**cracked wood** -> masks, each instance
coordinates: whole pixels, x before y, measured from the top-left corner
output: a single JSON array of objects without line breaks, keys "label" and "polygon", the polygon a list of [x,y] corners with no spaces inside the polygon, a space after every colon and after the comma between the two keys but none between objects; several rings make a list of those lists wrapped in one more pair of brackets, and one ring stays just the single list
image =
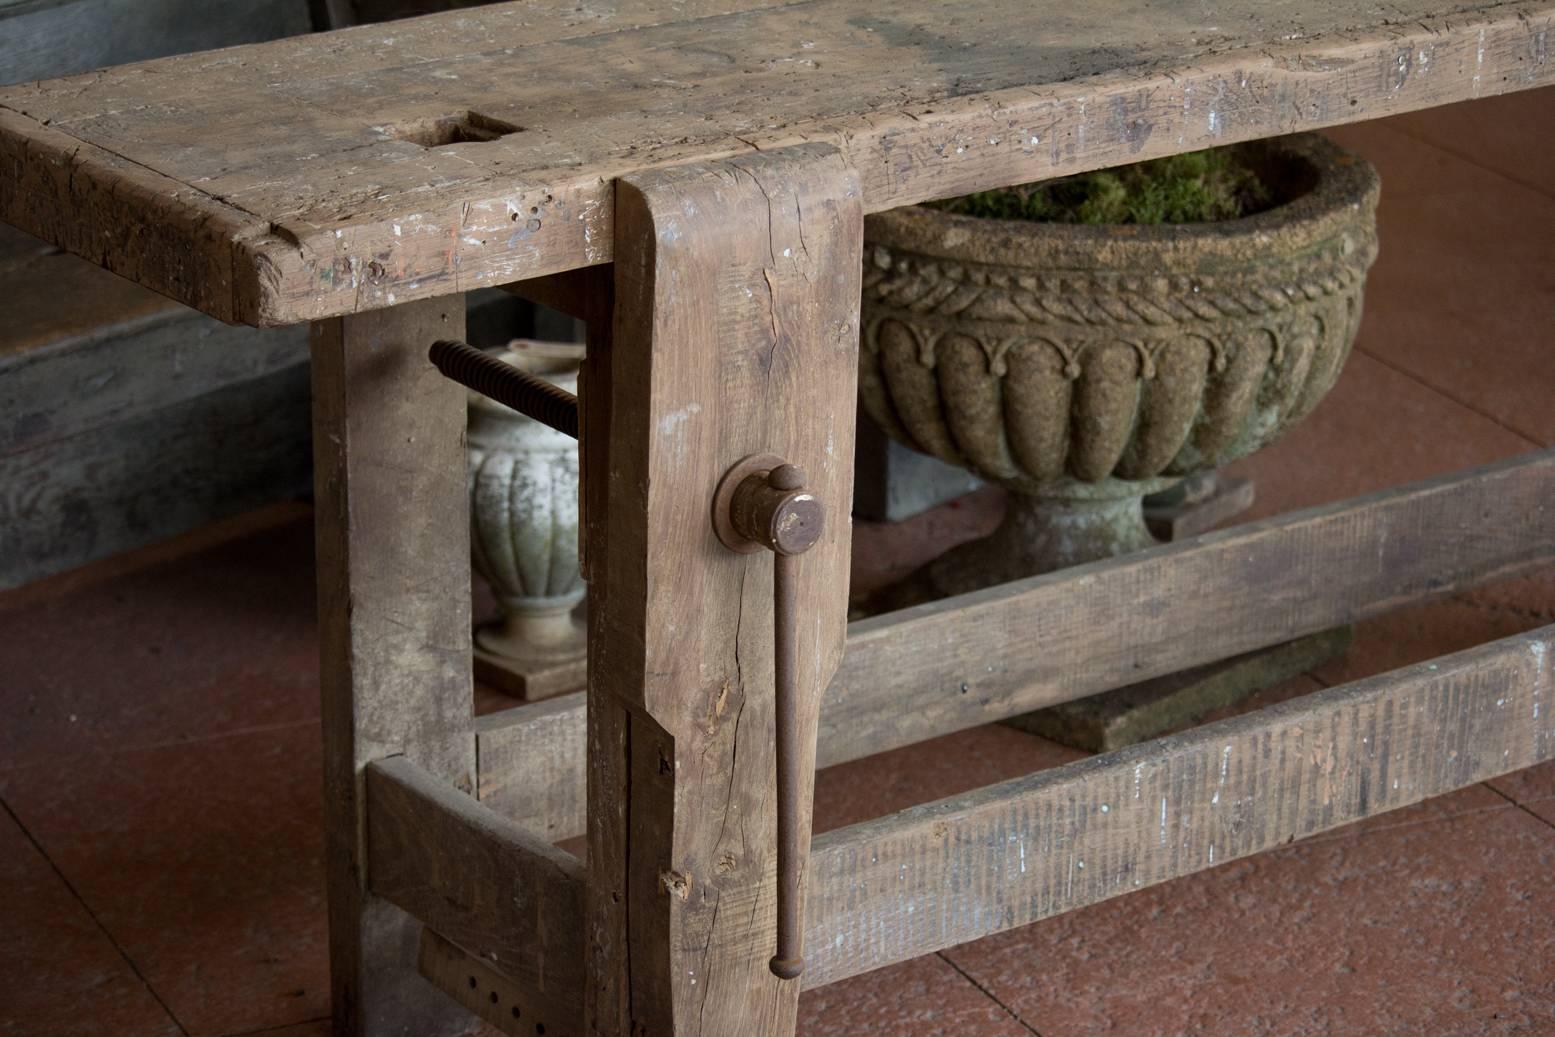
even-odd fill
[{"label": "cracked wood", "polygon": [[591,472],[608,472],[608,512],[588,519],[590,581],[604,580],[591,634],[589,1023],[597,1033],[792,1034],[799,983],[778,981],[768,970],[775,920],[775,847],[772,556],[735,554],[714,537],[710,508],[720,476],[746,455],[771,452],[802,466],[833,518],[817,546],[796,559],[801,746],[803,851],[807,855],[814,737],[819,698],[842,652],[850,539],[845,509],[851,497],[863,211],[856,177],[835,148],[815,144],[771,154],[627,177],[619,186],[614,321],[604,398],[592,373],[585,392],[585,458]]}]

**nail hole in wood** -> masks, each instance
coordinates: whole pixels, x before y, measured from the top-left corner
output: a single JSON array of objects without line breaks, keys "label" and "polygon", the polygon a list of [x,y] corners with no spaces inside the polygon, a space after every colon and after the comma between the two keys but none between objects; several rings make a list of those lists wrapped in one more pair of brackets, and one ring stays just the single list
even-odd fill
[{"label": "nail hole in wood", "polygon": [[490,142],[511,134],[522,132],[523,128],[508,122],[473,111],[467,111],[420,122],[388,127],[392,137],[428,148],[442,147],[454,144]]}]

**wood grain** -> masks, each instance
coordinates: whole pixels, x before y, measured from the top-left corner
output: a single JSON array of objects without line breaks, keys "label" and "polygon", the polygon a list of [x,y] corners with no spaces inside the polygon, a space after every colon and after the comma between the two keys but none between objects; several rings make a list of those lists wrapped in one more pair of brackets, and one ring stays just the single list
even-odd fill
[{"label": "wood grain", "polygon": [[[1555,560],[1555,451],[1541,452],[1127,556],[850,624],[843,661],[822,702],[817,763],[827,766],[1214,661],[1456,592],[1489,580],[1522,574]],[[555,840],[584,830],[582,697],[571,696],[486,717],[481,730],[480,798],[503,814]]]},{"label": "wood grain", "polygon": [[1555,681],[1551,674],[1554,626],[1412,667],[1328,690],[1206,727],[985,788],[817,837],[812,857],[808,942],[814,957],[805,985],[816,986],[1004,930],[1200,870],[1555,758]]},{"label": "wood grain", "polygon": [[[111,423],[145,416],[154,410],[307,363],[307,328],[259,331],[223,326],[67,255],[56,253],[9,270],[0,281],[6,294],[6,323],[0,330],[0,455],[40,445]],[[306,410],[305,389],[297,401]]]},{"label": "wood grain", "polygon": [[[304,363],[56,438],[20,437],[27,447],[0,455],[0,589],[11,588],[280,500],[305,496],[312,481],[307,369]],[[92,407],[61,407],[51,416],[66,426]],[[0,401],[8,384],[20,386],[33,379],[0,370]],[[109,371],[137,357],[133,350],[115,352],[116,362],[100,366]],[[228,337],[242,339],[254,332],[215,325]],[[228,356],[257,358],[264,350],[234,350]],[[22,413],[32,412],[42,397],[33,394]],[[120,395],[109,385],[98,402]],[[184,321],[189,338],[199,337],[191,321]],[[139,354],[153,370],[158,357]],[[0,440],[9,431],[0,418]],[[51,388],[58,390],[60,380],[50,377]]]},{"label": "wood grain", "polygon": [[[600,741],[591,732],[590,841],[592,883],[625,896],[622,908],[591,901],[588,1025],[599,1033],[787,1034],[793,1031],[799,984],[779,981],[768,970],[775,884],[772,558],[766,553],[736,554],[715,540],[709,508],[722,473],[749,454],[772,452],[807,469],[809,487],[834,513],[818,545],[797,559],[801,757],[804,850],[807,854],[815,724],[821,694],[843,649],[850,536],[840,516],[851,494],[863,213],[856,178],[833,147],[814,145],[749,158],[628,177],[619,186],[614,320],[607,399],[590,380],[584,444],[592,483],[608,480],[609,512],[589,518],[591,581],[603,571],[607,589],[591,632],[590,721],[602,718]],[[596,423],[604,406],[608,464],[599,467]],[[603,522],[603,554],[595,554],[596,522]],[[732,898],[748,905],[741,913],[723,909]]]},{"label": "wood grain", "polygon": [[582,953],[584,876],[582,861],[538,838],[401,756],[373,762],[367,768],[367,784],[370,885],[373,893],[393,903],[508,978],[531,1010],[575,1026],[581,1021],[583,957]]},{"label": "wood grain", "polygon": [[[615,4],[517,3],[135,66],[100,75],[0,90],[0,217],[226,320],[285,324],[604,263],[612,258],[613,183],[636,172],[814,141],[834,143],[860,173],[866,211],[1240,140],[1366,119],[1555,81],[1548,45],[1555,7],[1549,0],[1449,4],[1442,0],[1240,0],[1218,5],[989,0],[959,5],[953,18],[934,0],[903,0],[886,10],[860,0],[678,5],[623,0]],[[416,142],[471,114],[519,128],[490,142],[429,146]]]},{"label": "wood grain", "polygon": [[464,300],[457,296],[324,323],[313,328],[312,357],[322,716],[325,746],[326,877],[329,896],[333,1014],[338,1035],[410,1032],[427,1035],[467,1032],[468,1016],[415,980],[416,926],[401,911],[369,892],[364,768],[372,761],[400,754],[443,782],[473,792],[476,763],[472,713],[470,583],[465,454],[465,390],[440,375],[425,358],[430,341],[464,335]]},{"label": "wood grain", "polygon": [[558,1037],[576,1037],[583,1032],[578,1027],[578,1004],[557,1004],[547,999],[534,997],[531,991],[493,967],[483,959],[464,950],[430,928],[422,928],[418,961],[421,975],[446,996],[499,1031],[517,1037],[544,1035]]}]

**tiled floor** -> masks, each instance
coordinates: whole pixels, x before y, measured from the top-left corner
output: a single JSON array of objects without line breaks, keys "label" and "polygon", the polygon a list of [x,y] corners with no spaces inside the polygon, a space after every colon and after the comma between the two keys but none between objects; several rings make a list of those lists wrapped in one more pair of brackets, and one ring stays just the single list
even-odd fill
[{"label": "tiled floor", "polygon": [[[311,548],[306,510],[290,506],[0,598],[0,1035],[51,1037],[75,1034],[321,1037],[328,1034]],[[1040,1037],[1222,1035],[1555,1035],[1555,766],[1544,766],[1253,858],[805,994],[800,1032],[815,1037]],[[1374,159],[1384,173],[1383,241],[1358,350],[1331,398],[1285,441],[1238,466],[1258,478],[1259,516],[1339,498],[1555,443],[1555,92],[1547,91],[1338,131],[1337,137]],[[984,728],[825,771],[818,780],[817,825],[829,828],[1075,758],[1074,752],[1005,728]],[[1555,621],[1555,573],[1487,588],[1366,624],[1349,656],[1260,696],[1268,702]],[[859,527],[860,587],[905,571],[927,548],[976,533],[998,514],[993,492],[895,529]]]}]

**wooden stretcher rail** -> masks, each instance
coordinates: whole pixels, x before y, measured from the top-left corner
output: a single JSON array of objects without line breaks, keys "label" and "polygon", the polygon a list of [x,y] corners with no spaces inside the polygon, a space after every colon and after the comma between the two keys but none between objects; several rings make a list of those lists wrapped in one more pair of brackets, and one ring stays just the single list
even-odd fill
[{"label": "wooden stretcher rail", "polygon": [[1555,758],[1555,684],[1550,673],[1554,626],[1318,693],[1264,710],[817,836],[808,873],[806,986],[817,986],[1075,909]]},{"label": "wooden stretcher rail", "polygon": [[[556,998],[537,1000],[532,993],[481,958],[469,953],[430,928],[422,927],[417,965],[421,975],[450,998],[501,1032],[521,1037],[532,1037],[542,1034],[548,1037],[582,1037],[581,991],[564,999]],[[580,932],[576,938],[564,935],[559,946],[581,958]]]},{"label": "wooden stretcher rail", "polygon": [[573,1012],[582,1002],[583,866],[576,858],[550,845],[400,755],[369,764],[367,771],[368,882],[372,892],[395,904],[505,977],[506,1001],[535,1015]]},{"label": "wooden stretcher rail", "polygon": [[[1542,451],[1500,463],[1127,556],[854,623],[840,669],[823,700],[817,765],[831,765],[1206,663],[1444,595],[1555,561],[1555,451]],[[478,723],[480,799],[548,840],[578,835],[584,824],[584,714],[581,694],[487,716]]]}]

